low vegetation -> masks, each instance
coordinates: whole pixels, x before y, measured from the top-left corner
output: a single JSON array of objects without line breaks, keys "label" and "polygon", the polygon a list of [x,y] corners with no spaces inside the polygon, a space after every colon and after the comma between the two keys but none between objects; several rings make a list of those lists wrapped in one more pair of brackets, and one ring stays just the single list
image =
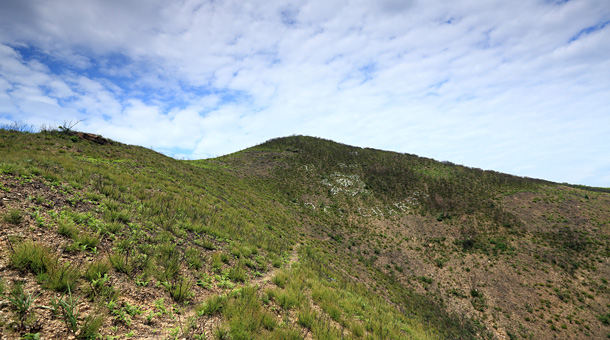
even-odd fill
[{"label": "low vegetation", "polygon": [[17,124],[0,128],[0,338],[132,338],[245,339],[383,339],[604,338],[610,334],[607,308],[610,303],[607,272],[610,253],[610,195],[602,188],[575,187],[466,167],[410,155],[348,146],[316,138],[297,136],[272,140],[241,152],[209,160],[178,161],[141,147],[131,146],[62,128],[37,131]]}]

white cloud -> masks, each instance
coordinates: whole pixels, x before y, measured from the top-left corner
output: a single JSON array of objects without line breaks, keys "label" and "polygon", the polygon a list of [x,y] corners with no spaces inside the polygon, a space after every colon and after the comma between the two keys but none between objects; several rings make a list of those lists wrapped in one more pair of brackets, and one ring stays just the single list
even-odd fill
[{"label": "white cloud", "polygon": [[334,139],[346,143],[412,153],[473,166],[554,180],[610,186],[605,172],[610,166],[609,136],[610,72],[610,9],[604,0],[574,0],[563,3],[532,1],[370,1],[269,1],[256,4],[240,1],[89,1],[57,0],[52,3],[32,0],[0,4],[0,81],[0,118],[12,117],[31,122],[86,118],[81,127],[117,140],[191,157],[207,157],[232,152],[277,136],[301,133]]}]

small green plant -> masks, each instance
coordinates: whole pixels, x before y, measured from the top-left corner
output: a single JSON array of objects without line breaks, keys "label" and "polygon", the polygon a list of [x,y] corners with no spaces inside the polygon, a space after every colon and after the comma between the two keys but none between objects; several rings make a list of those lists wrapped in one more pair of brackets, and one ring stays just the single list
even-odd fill
[{"label": "small green plant", "polygon": [[288,272],[284,271],[281,271],[274,276],[273,275],[272,281],[274,284],[281,288],[285,288],[287,283],[289,282],[290,276]]},{"label": "small green plant", "polygon": [[103,314],[91,314],[86,317],[85,318],[79,328],[79,333],[75,336],[79,339],[84,339],[89,340],[98,339],[100,335],[99,334],[99,330],[104,322],[104,318]]},{"label": "small green plant", "polygon": [[117,271],[125,274],[130,275],[132,271],[132,261],[128,251],[116,251],[108,255],[108,259],[111,264]]},{"label": "small green plant", "polygon": [[145,321],[147,325],[152,325],[153,323],[153,319],[158,316],[160,316],[163,314],[160,312],[153,312],[152,309],[146,317],[146,321]]},{"label": "small green plant", "polygon": [[201,268],[203,266],[203,262],[201,252],[196,248],[190,247],[192,248],[187,248],[185,254],[189,267],[193,268],[197,270]]},{"label": "small green plant", "polygon": [[245,282],[247,279],[247,275],[242,265],[238,265],[236,266],[231,268],[228,273],[228,277],[231,281],[236,282]]},{"label": "small green plant", "polygon": [[26,320],[31,311],[32,303],[36,300],[40,293],[34,296],[33,293],[26,293],[23,287],[25,283],[24,281],[15,281],[9,295],[6,297],[9,302],[12,306],[15,311],[18,320],[20,325],[19,329],[25,329]]},{"label": "small green plant", "polygon": [[143,287],[147,287],[150,282],[147,271],[142,273],[136,276],[135,281],[136,285]]},{"label": "small green plant", "polygon": [[57,260],[47,273],[39,275],[39,278],[45,281],[45,287],[60,292],[65,292],[73,289],[77,281],[81,274],[78,269],[74,264],[70,263],[59,263]]},{"label": "small green plant", "polygon": [[30,271],[36,274],[47,273],[53,262],[57,261],[55,257],[48,248],[39,243],[31,241],[26,241],[19,244],[12,249],[14,251],[10,254],[9,263],[14,268],[23,271]]},{"label": "small green plant", "polygon": [[93,249],[99,244],[100,240],[100,235],[98,234],[94,234],[86,232],[83,232],[78,234],[75,240],[75,242],[79,244],[80,246],[84,246],[86,250],[87,249]]},{"label": "small green plant", "polygon": [[133,305],[129,304],[129,302],[125,301],[123,307],[127,314],[133,317],[137,315],[139,315],[143,313],[143,312],[137,305]]},{"label": "small green plant", "polygon": [[36,222],[36,225],[39,227],[45,227],[45,221],[42,215],[38,209],[31,213],[32,219],[33,217]]},{"label": "small green plant", "polygon": [[218,295],[210,298],[196,308],[197,313],[201,316],[205,315],[210,316],[220,314],[226,306],[227,301],[227,297],[224,295]]},{"label": "small green plant", "polygon": [[170,285],[169,290],[171,296],[176,302],[180,302],[191,299],[194,294],[192,291],[192,281],[187,278],[182,277],[174,284]]},{"label": "small green plant", "polygon": [[106,286],[106,284],[110,279],[107,273],[102,276],[100,273],[97,273],[97,278],[92,278],[89,283],[90,285],[88,289],[87,295],[91,297],[92,299],[97,296],[102,294],[102,291],[106,291],[106,293],[112,293],[113,287]]},{"label": "small green plant", "polygon": [[101,277],[102,277],[109,272],[111,265],[105,260],[97,260],[90,263],[85,272],[84,276],[87,280],[92,281]]},{"label": "small green plant", "polygon": [[597,315],[597,318],[605,325],[610,325],[610,313],[604,313],[606,314],[601,314]]},{"label": "small green plant", "polygon": [[311,330],[316,319],[316,313],[310,308],[306,308],[304,309],[299,311],[297,315],[297,320],[298,324],[305,328],[309,330]]},{"label": "small green plant", "polygon": [[65,216],[64,217],[63,215],[58,224],[58,227],[57,232],[61,235],[65,236],[71,239],[75,239],[79,233],[78,227],[75,224],[72,220]]},{"label": "small green plant", "polygon": [[215,250],[216,248],[214,244],[211,240],[207,239],[202,239],[200,243],[201,246],[207,250]]},{"label": "small green plant", "polygon": [[200,272],[200,276],[199,280],[198,278],[196,283],[197,285],[209,290],[213,288],[212,283],[212,277],[210,277],[207,273],[203,272],[201,274]]},{"label": "small green plant", "polygon": [[223,253],[217,252],[216,252],[212,254],[212,268],[213,268],[215,272],[219,273],[221,270],[223,265],[223,261],[221,259],[221,254]]},{"label": "small green plant", "polygon": [[154,302],[155,308],[161,312],[163,314],[171,314],[171,308],[170,310],[166,309],[165,304],[165,299],[162,298],[155,301]]},{"label": "small green plant", "polygon": [[60,316],[61,310],[61,306],[59,302],[59,298],[55,296],[51,296],[50,299],[50,306],[42,306],[42,308],[49,309],[52,313],[53,317],[56,317]]},{"label": "small green plant", "polygon": [[298,305],[298,300],[296,294],[291,290],[286,290],[276,293],[275,298],[276,302],[284,309],[287,310],[291,309],[297,305]]},{"label": "small green plant", "polygon": [[61,310],[60,311],[63,320],[68,329],[75,333],[78,331],[78,321],[80,314],[77,307],[79,299],[73,297],[70,289],[68,289],[67,294],[68,295],[64,295],[57,300],[56,300]]},{"label": "small green plant", "polygon": [[[134,312],[130,309],[124,307],[126,306],[120,307],[114,299],[108,302],[107,306],[109,310],[114,317],[115,322],[122,323],[127,326],[131,326],[132,320],[128,311]],[[127,306],[131,307],[128,303]]]},{"label": "small green plant", "polygon": [[3,220],[7,223],[15,225],[19,225],[23,220],[23,214],[20,210],[16,209],[12,209],[7,212],[3,218]]}]

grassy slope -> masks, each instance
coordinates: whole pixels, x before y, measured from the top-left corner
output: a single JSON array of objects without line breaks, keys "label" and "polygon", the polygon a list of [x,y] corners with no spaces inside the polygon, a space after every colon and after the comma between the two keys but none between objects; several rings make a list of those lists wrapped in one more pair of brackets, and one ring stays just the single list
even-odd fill
[{"label": "grassy slope", "polygon": [[[211,338],[342,338],[476,338],[498,336],[542,338],[604,337],[608,332],[608,228],[610,200],[608,194],[561,186],[551,183],[462,167],[413,156],[351,147],[305,136],[274,140],[241,152],[211,160],[177,161],[146,149],[115,143],[100,145],[63,133],[31,134],[0,130],[0,215],[3,219],[0,240],[0,284],[6,298],[41,291],[35,305],[53,306],[53,299],[68,299],[67,291],[80,298],[74,325],[65,308],[57,307],[57,316],[50,309],[30,309],[20,314],[12,301],[0,305],[1,334],[11,337],[39,331],[43,337],[60,337],[70,332],[84,338],[99,331],[106,339],[115,336]],[[19,293],[19,280],[25,280],[24,293]]]},{"label": "grassy slope", "polygon": [[[273,181],[299,214],[306,233],[310,238],[318,240],[320,248],[335,252],[345,262],[337,267],[349,276],[399,303],[401,309],[420,315],[434,315],[434,307],[478,320],[498,337],[519,338],[569,338],[580,337],[603,338],[610,333],[607,322],[609,297],[608,289],[610,244],[609,240],[610,196],[601,188],[576,188],[553,183],[439,162],[415,156],[352,147],[309,137],[293,137],[273,140],[239,154],[218,159],[231,168],[264,168],[274,163]],[[420,294],[406,298],[396,295],[406,289]],[[437,324],[451,320],[444,317]]]},{"label": "grassy slope", "polygon": [[[434,327],[423,326],[417,318],[402,315],[397,308],[332,269],[320,266],[327,258],[298,231],[300,222],[285,205],[283,195],[268,181],[232,170],[217,162],[180,162],[143,148],[113,143],[99,145],[66,133],[52,132],[33,134],[2,130],[0,134],[1,207],[0,253],[1,334],[9,338],[39,333],[44,338],[61,338],[71,333],[81,338],[91,338],[100,334],[107,338],[141,337],[234,338],[338,338],[348,333],[356,338],[406,338],[409,334],[417,338],[436,338]],[[285,263],[299,242],[298,261],[287,269]],[[28,306],[28,296],[35,300]]]}]

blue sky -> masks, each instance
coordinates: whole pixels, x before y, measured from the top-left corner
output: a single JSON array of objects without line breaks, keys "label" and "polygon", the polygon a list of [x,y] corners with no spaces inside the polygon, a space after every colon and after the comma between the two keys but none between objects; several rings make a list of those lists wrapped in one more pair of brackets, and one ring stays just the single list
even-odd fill
[{"label": "blue sky", "polygon": [[177,158],[205,158],[231,153],[275,137],[299,134],[318,136],[353,145],[410,153],[469,166],[555,181],[610,187],[610,5],[607,0],[534,1],[464,0],[245,1],[143,1],[9,0],[0,2],[0,125],[17,121],[38,125],[81,120],[76,129],[100,134],[125,143],[146,146]]}]

